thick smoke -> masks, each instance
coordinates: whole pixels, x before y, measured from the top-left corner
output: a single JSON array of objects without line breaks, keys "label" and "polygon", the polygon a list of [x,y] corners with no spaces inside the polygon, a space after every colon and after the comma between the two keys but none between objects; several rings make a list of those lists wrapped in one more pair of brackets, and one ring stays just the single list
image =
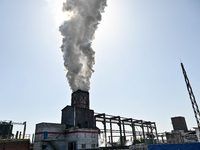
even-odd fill
[{"label": "thick smoke", "polygon": [[66,76],[72,91],[76,91],[76,90],[80,89],[84,91],[89,91],[90,87],[90,80],[91,76],[94,71],[92,68],[95,63],[94,55],[95,53],[91,46],[94,38],[94,34],[96,30],[101,19],[101,14],[104,10],[107,0],[67,0],[63,5],[63,11],[67,11],[70,16],[70,19],[66,21],[61,25],[59,29],[63,37],[63,42],[61,47],[62,53],[63,51],[64,65],[67,72]]}]

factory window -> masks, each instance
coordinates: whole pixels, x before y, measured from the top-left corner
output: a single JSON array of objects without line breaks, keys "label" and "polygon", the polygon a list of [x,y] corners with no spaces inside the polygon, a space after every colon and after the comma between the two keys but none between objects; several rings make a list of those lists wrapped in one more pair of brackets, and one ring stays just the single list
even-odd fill
[{"label": "factory window", "polygon": [[48,132],[44,132],[44,137],[42,138],[47,139],[48,139]]},{"label": "factory window", "polygon": [[86,144],[82,144],[82,148],[86,148]]},{"label": "factory window", "polygon": [[95,148],[95,144],[93,144],[92,143],[91,148]]}]

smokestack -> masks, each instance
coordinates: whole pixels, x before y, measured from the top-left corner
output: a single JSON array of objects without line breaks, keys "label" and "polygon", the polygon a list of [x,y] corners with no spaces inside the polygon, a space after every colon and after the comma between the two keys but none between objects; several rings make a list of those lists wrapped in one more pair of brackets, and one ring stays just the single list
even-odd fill
[{"label": "smokestack", "polygon": [[64,64],[66,71],[66,76],[71,89],[73,92],[79,89],[85,91],[89,91],[90,87],[90,79],[94,70],[92,69],[95,62],[94,56],[95,52],[92,48],[92,42],[94,39],[94,34],[101,20],[101,14],[104,10],[107,0],[67,0],[63,5],[63,11],[67,11],[70,19],[65,21],[60,27],[59,29],[63,38],[63,42],[61,46],[61,49],[63,53]]},{"label": "smokestack", "polygon": [[71,106],[76,107],[87,109],[89,109],[89,92],[78,90],[77,91],[72,93],[71,98]]},{"label": "smokestack", "polygon": [[78,91],[72,93],[71,96],[71,106],[69,106],[69,105],[62,109],[62,113],[61,122],[62,124],[66,124],[68,128],[69,127],[77,126],[80,128],[95,128],[94,111],[90,109],[89,108],[89,92],[80,90],[76,90]]}]

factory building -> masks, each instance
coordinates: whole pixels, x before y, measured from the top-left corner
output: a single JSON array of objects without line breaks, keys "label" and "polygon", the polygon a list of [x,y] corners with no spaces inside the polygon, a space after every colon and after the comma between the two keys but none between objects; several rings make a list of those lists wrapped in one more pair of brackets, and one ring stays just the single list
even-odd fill
[{"label": "factory building", "polygon": [[[66,150],[89,149],[95,149],[99,148],[99,141],[100,140],[104,140],[100,142],[101,143],[105,143],[100,147],[116,147],[127,148],[127,143],[130,145],[140,143],[156,143],[156,139],[158,141],[156,125],[154,122],[139,120],[117,116],[108,115],[104,113],[94,113],[94,111],[90,109],[89,104],[89,92],[79,90],[72,93],[71,98],[71,106],[68,105],[62,109],[61,119],[61,123],[40,123],[36,124],[34,146],[34,150],[42,149],[55,150]],[[103,130],[96,127],[97,121],[103,124]],[[118,126],[119,130],[113,129],[114,124]],[[115,138],[119,138],[119,143],[113,140]],[[130,127],[131,131],[127,131],[126,127]],[[106,128],[108,124],[111,128]],[[103,139],[98,139],[98,137],[102,137]],[[138,131],[135,129],[142,129]],[[128,142],[128,137],[130,140]]]},{"label": "factory building", "polygon": [[61,122],[60,124],[50,123],[40,123],[36,125],[35,135],[34,150],[42,149],[55,150],[53,149],[60,150],[68,150],[68,149],[72,150],[81,149],[94,149],[98,147],[98,128],[96,128],[94,117],[94,111],[90,109],[89,108],[89,92],[79,90],[73,93],[72,92],[71,101],[71,106],[66,106],[66,107],[62,109]]},{"label": "factory building", "polygon": [[67,127],[65,124],[45,123],[40,123],[36,125],[36,131],[35,136],[34,149],[45,149],[52,150],[57,149],[64,150],[71,149],[83,149],[88,148],[86,149],[96,148],[97,146],[98,141],[97,140],[98,131],[97,129],[85,128],[74,127],[68,128]]},{"label": "factory building", "polygon": [[166,132],[167,143],[185,143],[196,142],[198,141],[196,132],[191,130],[190,131],[188,130],[186,122],[184,117],[179,116],[177,117],[173,117],[171,118],[173,129],[171,132]]}]

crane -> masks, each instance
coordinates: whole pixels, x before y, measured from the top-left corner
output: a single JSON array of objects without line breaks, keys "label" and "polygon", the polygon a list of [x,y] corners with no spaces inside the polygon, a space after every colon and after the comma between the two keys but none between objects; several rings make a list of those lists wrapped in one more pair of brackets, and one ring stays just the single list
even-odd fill
[{"label": "crane", "polygon": [[185,70],[182,61],[181,64],[182,69],[186,84],[188,92],[189,92],[189,96],[192,104],[193,109],[197,123],[198,128],[200,131],[200,114],[199,110],[195,97],[193,93],[192,88],[191,86]]}]

